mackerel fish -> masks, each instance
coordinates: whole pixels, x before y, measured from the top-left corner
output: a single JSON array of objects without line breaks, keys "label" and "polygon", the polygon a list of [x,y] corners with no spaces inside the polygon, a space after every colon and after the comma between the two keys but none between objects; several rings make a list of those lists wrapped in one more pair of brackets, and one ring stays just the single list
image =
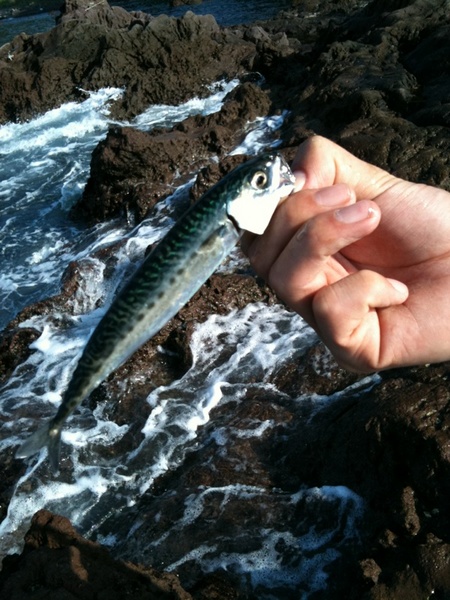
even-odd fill
[{"label": "mackerel fish", "polygon": [[73,373],[56,414],[23,443],[16,453],[17,458],[28,458],[47,446],[49,462],[54,472],[58,472],[61,433],[64,423],[79,404],[105,379],[124,362],[142,345],[157,333],[189,300],[232,250],[244,230],[259,234],[264,232],[280,200],[292,192],[295,179],[282,155],[272,152],[260,155],[238,166],[203,195],[175,224],[150,253],[113,302],[91,335]]}]

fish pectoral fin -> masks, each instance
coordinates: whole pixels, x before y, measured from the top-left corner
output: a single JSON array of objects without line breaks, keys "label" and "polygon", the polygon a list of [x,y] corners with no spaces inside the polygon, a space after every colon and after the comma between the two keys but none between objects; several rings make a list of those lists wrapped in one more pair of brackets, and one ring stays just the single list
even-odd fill
[{"label": "fish pectoral fin", "polygon": [[55,426],[52,420],[41,427],[24,442],[22,444],[15,453],[16,458],[23,459],[28,458],[39,452],[42,448],[47,447],[48,455],[52,470],[56,475],[59,470],[60,444],[61,436],[61,429]]}]

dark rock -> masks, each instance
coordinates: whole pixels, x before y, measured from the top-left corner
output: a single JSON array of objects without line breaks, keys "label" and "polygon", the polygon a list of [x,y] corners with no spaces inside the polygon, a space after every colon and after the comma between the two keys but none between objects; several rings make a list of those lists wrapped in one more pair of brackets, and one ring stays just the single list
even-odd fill
[{"label": "dark rock", "polygon": [[6,381],[11,375],[16,367],[25,361],[34,351],[31,347],[32,343],[40,336],[40,331],[30,323],[26,322],[36,316],[49,316],[54,325],[62,329],[70,326],[70,316],[80,314],[95,307],[98,298],[93,294],[86,300],[85,290],[91,277],[95,277],[95,272],[92,262],[88,261],[71,262],[68,266],[61,279],[61,290],[59,294],[26,307],[16,316],[0,334],[0,382]]},{"label": "dark rock", "polygon": [[209,164],[200,170],[193,185],[189,191],[191,202],[194,203],[200,199],[204,193],[222,178],[240,164],[245,161],[247,157],[240,155],[235,155],[226,157],[218,163],[214,162]]},{"label": "dark rock", "polygon": [[90,176],[82,197],[71,212],[75,216],[80,216],[89,222],[96,222],[121,216],[141,221],[159,200],[171,194],[175,186],[184,182],[215,156],[223,157],[242,137],[246,124],[259,116],[267,116],[271,103],[266,93],[252,83],[244,83],[228,94],[220,111],[206,117],[198,116],[188,118],[171,129],[146,132],[130,127],[112,127],[105,140],[99,143],[92,155]]},{"label": "dark rock", "polygon": [[[136,506],[121,515],[120,519],[113,516],[104,522],[98,533],[134,531],[115,549],[120,555],[152,564],[151,547],[155,552],[155,546],[148,540],[157,540],[164,536],[164,544],[157,547],[158,560],[170,565],[194,548],[210,548],[208,556],[218,553],[250,552],[259,549],[262,543],[261,532],[267,529],[280,532],[280,547],[283,533],[287,530],[300,537],[312,528],[318,533],[334,522],[337,507],[332,501],[323,504],[311,493],[294,500],[289,500],[304,484],[304,480],[286,459],[287,451],[295,452],[295,448],[300,447],[295,459],[298,464],[311,459],[296,442],[311,410],[273,388],[272,392],[250,385],[244,402],[236,402],[231,398],[224,404],[214,409],[211,420],[203,429],[193,448],[180,467],[167,473],[156,481],[149,493],[143,495]],[[204,576],[198,563],[193,559],[179,566],[178,571],[183,584],[192,594],[206,585]],[[256,598],[242,580],[238,582],[233,581],[233,572],[228,571],[226,575],[230,592],[243,594],[243,598]],[[355,571],[347,563],[346,569],[339,574],[340,592],[347,591]],[[183,520],[187,506],[200,506],[202,511],[193,510],[195,517],[181,527],[176,525]],[[299,596],[287,587],[280,586],[277,597],[293,599]],[[244,500],[240,499],[238,489],[248,492]],[[328,374],[324,370],[320,375],[326,380]],[[324,445],[330,442],[325,431]],[[296,510],[289,509],[292,503],[296,503]],[[340,567],[346,563],[338,560]],[[334,598],[346,596],[329,595]],[[332,585],[334,593],[338,587]]]},{"label": "dark rock", "polygon": [[[450,396],[447,383],[448,363],[438,366],[383,374],[383,381],[371,391],[350,393],[317,412],[311,419],[307,430],[302,429],[288,441],[287,478],[296,472],[299,480],[311,485],[346,485],[364,497],[367,503],[365,535],[379,546],[363,561],[365,577],[370,579],[370,593],[363,598],[414,597],[423,598],[433,590],[444,598],[449,589],[450,563],[444,559],[439,560],[436,556],[448,556],[449,513],[446,500],[449,492],[448,419]],[[356,591],[348,598],[361,598],[361,591]]]},{"label": "dark rock", "polygon": [[327,396],[346,388],[362,378],[359,374],[349,372],[339,367],[326,347],[322,343],[312,347],[306,354],[302,361],[294,360],[286,362],[272,377],[271,381],[276,387],[294,398],[304,395],[314,394]]},{"label": "dark rock", "polygon": [[150,599],[169,599],[188,600],[193,597],[182,588],[176,575],[162,574],[151,568],[144,568],[112,559],[107,551],[102,547],[81,537],[64,517],[42,510],[33,517],[30,530],[26,533],[24,550],[20,556],[10,556],[3,564],[3,569],[0,575],[0,587],[1,595],[4,600],[28,599],[43,597],[53,600],[74,599],[92,600],[102,597],[120,600],[142,597]]},{"label": "dark rock", "polygon": [[39,337],[39,333],[35,329],[23,327],[19,329],[11,328],[0,337],[0,383],[8,379],[17,365],[26,360],[31,353],[30,344]]},{"label": "dark rock", "polygon": [[[330,137],[360,157],[408,179],[438,185],[450,190],[449,169],[448,104],[448,32],[448,7],[445,1],[416,0],[401,2],[395,4],[373,1],[366,7],[343,19],[335,18],[319,25],[321,36],[315,39],[306,55],[300,52],[283,67],[291,85],[290,91],[285,93],[292,111],[286,126],[285,141],[287,145],[295,145],[314,133]],[[301,30],[297,29],[294,35],[299,35]]]},{"label": "dark rock", "polygon": [[[3,521],[7,516],[9,503],[15,491],[18,478],[22,476],[25,472],[26,468],[19,460],[14,457],[14,453],[10,450],[8,451],[2,451],[1,455],[0,470],[0,479],[1,483],[0,490],[0,521]],[[0,572],[0,579],[1,577],[1,570]]]},{"label": "dark rock", "polygon": [[[123,29],[131,27],[135,24],[135,13],[130,13],[118,6],[110,7],[106,0],[65,0],[61,8],[61,14],[56,19],[56,24],[78,21],[86,21],[92,24],[103,26],[107,29]],[[146,15],[143,25],[150,20],[150,16]],[[145,13],[140,14],[145,15]]]}]

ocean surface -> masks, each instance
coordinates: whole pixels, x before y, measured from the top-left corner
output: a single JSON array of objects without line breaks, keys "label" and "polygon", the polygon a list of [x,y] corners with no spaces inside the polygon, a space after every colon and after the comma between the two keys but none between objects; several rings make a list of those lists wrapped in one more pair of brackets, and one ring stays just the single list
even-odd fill
[{"label": "ocean surface", "polygon": [[[80,532],[121,551],[121,556],[144,563],[159,555],[166,558],[154,566],[174,571],[193,562],[206,572],[221,567],[237,573],[262,599],[294,597],[299,588],[303,598],[327,586],[326,566],[338,557],[342,547],[358,538],[358,523],[363,511],[363,500],[345,487],[303,488],[292,494],[273,491],[268,498],[265,488],[237,485],[203,489],[189,498],[184,515],[163,534],[157,537],[136,557],[128,544],[138,526],[136,522],[122,538],[117,533],[117,519],[151,489],[156,478],[182,464],[190,448],[208,443],[203,434],[214,406],[239,403],[250,385],[270,389],[267,379],[286,360],[302,356],[316,337],[298,316],[279,306],[252,304],[227,316],[212,316],[197,328],[192,340],[193,365],[183,377],[152,392],[147,400],[151,409],[140,445],[110,462],[94,446],[111,447],[123,438],[131,424],[118,425],[108,419],[108,403],[98,405],[94,412],[84,404],[71,419],[63,434],[64,454],[72,457],[73,469],[69,480],[49,474],[44,453],[29,462],[26,473],[16,484],[6,517],[0,525],[0,556],[21,550],[23,537],[33,513],[44,507],[69,517]],[[107,104],[122,92],[118,89],[102,89],[80,104],[68,103],[29,122],[0,125],[0,330],[24,307],[59,292],[62,274],[72,260],[81,266],[83,283],[67,313],[35,317],[21,326],[31,325],[41,332],[30,357],[0,390],[0,453],[11,453],[44,419],[53,415],[86,341],[112,299],[124,273],[140,262],[147,246],[157,240],[172,226],[174,209],[186,196],[186,188],[177,190],[136,228],[113,222],[90,228],[74,224],[68,212],[81,194],[88,177],[91,152],[112,123]],[[281,523],[270,530],[264,522],[251,524],[260,541],[259,548],[249,549],[246,544],[232,552],[221,552],[215,538],[181,551],[174,541],[201,519],[203,505],[212,494],[220,494],[223,507],[237,498],[261,498],[261,503],[272,503],[293,518],[299,502],[326,502],[335,505],[336,519],[318,533],[313,521],[296,536]],[[131,124],[142,129],[171,125],[193,114],[206,114],[219,110],[224,96],[238,81],[216,83],[207,99],[193,99],[180,107],[152,106]],[[210,1],[193,9],[213,12],[221,23],[248,21],[274,3],[218,2]],[[245,141],[235,152],[256,153],[269,143],[282,118],[255,121]],[[275,424],[266,422],[237,433],[231,423],[216,430],[216,440],[224,445],[235,435],[259,436]],[[95,256],[99,249],[115,245],[117,264],[113,280],[104,278],[105,264]],[[44,29],[51,25],[48,14],[7,23],[9,32],[22,27]],[[132,4],[153,13],[162,3]],[[235,256],[223,269],[233,269]]]}]

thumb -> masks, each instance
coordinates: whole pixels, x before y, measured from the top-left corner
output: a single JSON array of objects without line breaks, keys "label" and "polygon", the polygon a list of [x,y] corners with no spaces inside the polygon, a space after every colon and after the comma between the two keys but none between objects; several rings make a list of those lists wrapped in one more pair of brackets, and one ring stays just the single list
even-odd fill
[{"label": "thumb", "polygon": [[313,136],[300,145],[291,167],[295,173],[300,174],[305,181],[304,188],[320,188],[329,186],[343,182],[355,190],[357,199],[365,198],[374,199],[388,189],[398,179],[381,169],[359,159],[343,148],[327,139],[320,136]]}]

